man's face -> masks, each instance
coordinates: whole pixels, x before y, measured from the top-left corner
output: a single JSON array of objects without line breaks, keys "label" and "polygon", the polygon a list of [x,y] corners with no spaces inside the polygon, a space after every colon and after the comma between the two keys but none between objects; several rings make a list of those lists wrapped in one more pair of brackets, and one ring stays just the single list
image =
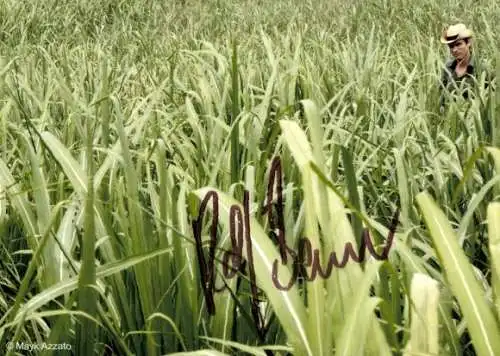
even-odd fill
[{"label": "man's face", "polygon": [[461,60],[467,56],[469,52],[470,43],[469,43],[462,39],[449,44],[450,54],[458,60]]}]

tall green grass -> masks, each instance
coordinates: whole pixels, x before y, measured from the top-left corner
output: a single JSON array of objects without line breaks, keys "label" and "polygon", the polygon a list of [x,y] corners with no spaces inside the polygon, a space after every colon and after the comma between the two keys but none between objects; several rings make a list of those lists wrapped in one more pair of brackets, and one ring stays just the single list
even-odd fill
[{"label": "tall green grass", "polygon": [[[438,78],[447,54],[438,39],[444,25],[461,20],[475,29],[474,52],[494,73],[498,72],[497,5],[483,1],[411,3],[405,0],[361,3],[281,1],[156,1],[134,2],[4,1],[0,10],[0,351],[11,341],[69,343],[74,354],[177,355],[494,355],[500,350],[499,277],[499,232],[500,152],[498,137],[498,92],[482,88],[469,103],[452,103],[445,114],[440,116]],[[306,236],[324,268],[334,250],[340,260],[347,243],[356,251],[367,232],[379,251],[386,242],[395,210],[401,213],[388,260],[349,261],[344,268],[333,268],[330,277],[308,281],[302,275],[288,292],[277,289],[272,280],[274,259],[281,261],[276,228],[278,199],[267,202],[271,163],[279,156],[282,169],[284,239],[296,252]],[[208,313],[192,224],[198,217],[200,205],[209,191],[218,192],[219,225],[211,226],[214,211],[211,202],[201,226],[202,252],[207,259],[212,252],[215,259],[215,287],[225,289],[214,296],[215,315]],[[248,194],[250,241],[243,239],[242,254],[246,266],[229,279],[223,273],[224,251],[232,250],[230,206],[244,208],[245,190]],[[286,285],[294,273],[291,256],[285,264],[278,263],[277,280]],[[217,245],[210,251],[210,229],[217,231]],[[306,257],[301,270],[310,275],[313,269]],[[254,270],[249,268],[248,253],[252,253]]]}]

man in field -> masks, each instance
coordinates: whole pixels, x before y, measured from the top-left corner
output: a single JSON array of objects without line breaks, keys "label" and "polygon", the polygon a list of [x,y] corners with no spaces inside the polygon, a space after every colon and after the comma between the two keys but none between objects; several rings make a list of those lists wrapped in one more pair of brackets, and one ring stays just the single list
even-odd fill
[{"label": "man in field", "polygon": [[453,58],[446,63],[441,78],[441,85],[442,92],[440,100],[440,110],[443,114],[445,103],[445,95],[447,91],[455,94],[461,94],[467,100],[473,91],[469,89],[476,87],[475,84],[481,79],[481,75],[485,68],[473,55],[471,45],[473,36],[473,32],[462,23],[450,26],[444,30],[441,37],[441,43],[448,45],[451,54]]}]

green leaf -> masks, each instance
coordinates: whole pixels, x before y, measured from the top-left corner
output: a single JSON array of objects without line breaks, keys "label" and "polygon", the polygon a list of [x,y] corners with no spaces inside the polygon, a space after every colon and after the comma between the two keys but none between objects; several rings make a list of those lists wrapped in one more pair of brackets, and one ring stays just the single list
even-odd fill
[{"label": "green leaf", "polygon": [[489,203],[487,210],[488,234],[488,241],[491,260],[491,281],[494,297],[494,302],[496,307],[497,319],[500,320],[500,202]]},{"label": "green leaf", "polygon": [[481,356],[494,356],[500,348],[500,332],[497,321],[487,303],[481,287],[475,277],[472,267],[457,242],[457,238],[444,214],[426,192],[418,193],[416,198],[444,269],[452,291],[457,298],[468,327],[476,352]]},{"label": "green leaf", "polygon": [[[369,330],[372,324],[374,315],[374,310],[377,304],[381,302],[381,298],[370,297],[369,294],[370,287],[378,273],[382,263],[379,261],[372,261],[372,263],[367,263],[366,270],[360,283],[353,299],[347,309],[347,319],[342,328],[335,354],[337,356],[364,355],[367,351],[366,346],[372,341],[366,339],[369,334]],[[385,355],[384,351],[380,349],[380,355]]]},{"label": "green leaf", "polygon": [[274,345],[254,347],[246,345],[232,341],[207,337],[202,337],[202,339],[222,344],[226,346],[229,346],[246,353],[251,355],[258,356],[266,356],[265,350],[278,351],[284,351],[291,352],[295,351],[292,348],[284,346]]},{"label": "green leaf", "polygon": [[[15,322],[19,321],[19,315],[28,314],[32,313],[41,307],[62,295],[72,292],[78,287],[78,277],[74,277],[58,283],[49,288],[44,290],[31,298],[19,308],[19,311],[16,315]],[[96,275],[97,280],[120,272],[136,265],[142,262],[164,254],[173,252],[171,247],[147,253],[130,257],[98,267],[97,266]],[[0,329],[0,335],[4,327],[3,325]]]},{"label": "green leaf", "polygon": [[415,307],[411,319],[410,340],[405,350],[405,356],[409,356],[417,354],[439,355],[439,327],[438,314],[439,296],[440,294],[437,282],[433,279],[425,274],[419,273],[414,273],[411,284],[411,301],[410,305]]}]

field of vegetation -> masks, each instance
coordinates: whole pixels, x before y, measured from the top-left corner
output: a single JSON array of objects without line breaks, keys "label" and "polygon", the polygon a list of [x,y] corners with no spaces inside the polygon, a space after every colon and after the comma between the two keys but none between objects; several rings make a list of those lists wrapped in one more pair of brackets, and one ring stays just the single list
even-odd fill
[{"label": "field of vegetation", "polygon": [[[0,354],[147,355],[290,355],[305,356],[414,355],[499,355],[500,346],[500,97],[492,88],[479,85],[474,100],[454,100],[440,115],[438,79],[448,52],[438,41],[445,25],[463,21],[475,31],[474,54],[496,74],[499,54],[500,5],[484,0],[298,1],[149,0],[137,1],[0,0]],[[330,266],[367,241],[377,246],[356,263],[352,253],[345,266]],[[71,345],[71,349],[27,351],[26,345]],[[387,258],[373,258],[388,245]],[[214,281],[208,278],[214,258]],[[276,286],[294,282],[287,291]]]}]

